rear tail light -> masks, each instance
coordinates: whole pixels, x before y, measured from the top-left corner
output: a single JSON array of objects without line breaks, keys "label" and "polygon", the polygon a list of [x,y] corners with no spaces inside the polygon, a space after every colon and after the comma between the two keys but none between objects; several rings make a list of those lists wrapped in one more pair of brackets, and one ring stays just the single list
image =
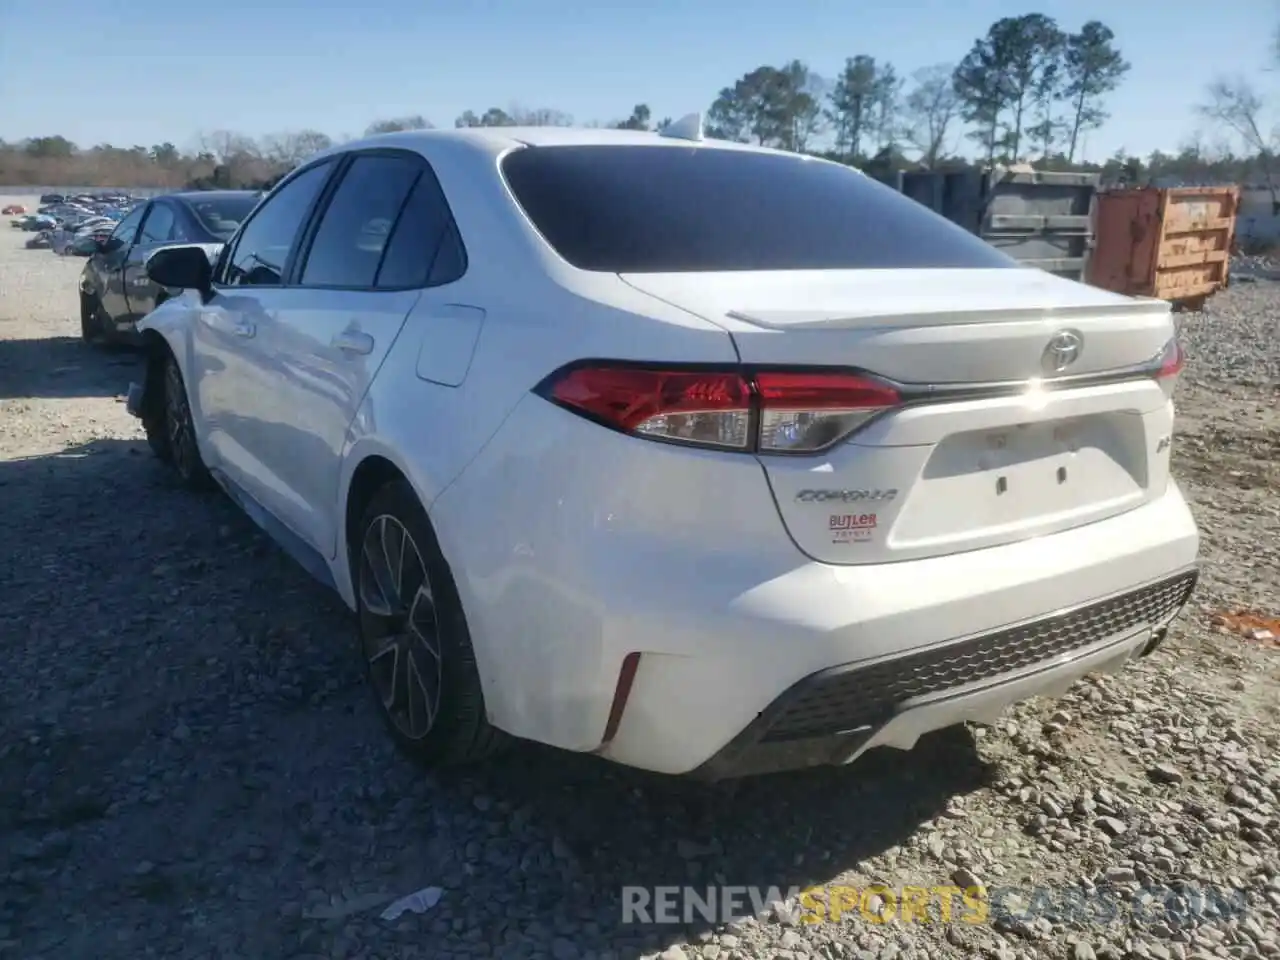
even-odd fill
[{"label": "rear tail light", "polygon": [[647,437],[701,445],[745,449],[748,442],[751,405],[749,386],[737,372],[726,372],[659,369],[602,365],[577,367],[554,377],[546,386],[544,397],[620,431]]},{"label": "rear tail light", "polygon": [[1158,359],[1158,367],[1155,375],[1159,379],[1163,379],[1175,377],[1181,373],[1185,364],[1185,354],[1178,340],[1175,336],[1166,345]]},{"label": "rear tail light", "polygon": [[827,447],[850,435],[874,417],[899,403],[900,397],[893,388],[856,375],[840,373],[809,373],[761,372],[755,376],[755,386],[761,401],[760,428],[760,451],[765,452],[810,452]]},{"label": "rear tail light", "polygon": [[1179,376],[1185,366],[1185,355],[1175,335],[1166,345],[1159,356],[1154,359],[1151,366],[1153,375],[1166,396],[1172,399]]},{"label": "rear tail light", "polygon": [[536,391],[548,400],[616,430],[644,438],[709,448],[784,454],[805,454],[823,450],[846,438],[902,399],[896,390],[871,378],[845,372],[821,371],[760,371],[752,373],[737,370],[651,367],[622,364],[599,363],[569,367],[548,378]]}]

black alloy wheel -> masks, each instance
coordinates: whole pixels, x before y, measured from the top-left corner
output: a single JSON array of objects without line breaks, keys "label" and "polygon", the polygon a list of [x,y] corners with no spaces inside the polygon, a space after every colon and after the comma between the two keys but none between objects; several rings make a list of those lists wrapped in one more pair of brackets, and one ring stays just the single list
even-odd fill
[{"label": "black alloy wheel", "polygon": [[508,742],[507,736],[488,722],[480,679],[466,621],[454,582],[424,509],[407,481],[395,480],[377,490],[365,510],[350,552],[357,606],[360,650],[376,702],[399,750],[427,767],[472,763],[493,754]]}]

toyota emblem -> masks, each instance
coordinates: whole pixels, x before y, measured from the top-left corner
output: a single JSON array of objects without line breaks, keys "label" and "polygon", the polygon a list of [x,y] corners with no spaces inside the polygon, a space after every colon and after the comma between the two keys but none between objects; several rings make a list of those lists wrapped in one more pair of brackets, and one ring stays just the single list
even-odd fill
[{"label": "toyota emblem", "polygon": [[1054,334],[1047,343],[1042,355],[1042,363],[1045,370],[1050,373],[1060,373],[1073,364],[1079,357],[1082,351],[1083,339],[1081,334],[1073,330],[1061,330]]}]

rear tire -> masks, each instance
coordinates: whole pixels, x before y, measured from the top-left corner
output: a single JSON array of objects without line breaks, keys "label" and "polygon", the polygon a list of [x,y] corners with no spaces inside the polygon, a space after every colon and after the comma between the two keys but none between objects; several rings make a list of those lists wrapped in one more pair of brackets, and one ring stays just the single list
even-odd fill
[{"label": "rear tire", "polygon": [[153,436],[155,426],[144,421],[150,446],[172,465],[183,486],[193,490],[208,490],[212,485],[212,479],[200,455],[186,388],[176,360],[171,354],[164,360],[163,375],[163,416],[156,419],[163,430],[162,436]]},{"label": "rear tire", "polygon": [[510,739],[487,721],[480,678],[466,622],[454,581],[423,508],[406,480],[394,480],[376,491],[364,512],[350,555],[359,626],[359,647],[376,705],[399,751],[430,769],[479,762],[505,746]]}]

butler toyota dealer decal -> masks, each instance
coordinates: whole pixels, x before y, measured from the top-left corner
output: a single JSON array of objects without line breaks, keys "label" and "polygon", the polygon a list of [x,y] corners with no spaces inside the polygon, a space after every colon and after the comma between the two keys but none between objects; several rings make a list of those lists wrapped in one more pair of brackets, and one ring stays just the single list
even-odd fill
[{"label": "butler toyota dealer decal", "polygon": [[833,543],[863,542],[871,539],[873,532],[877,526],[877,515],[873,513],[864,514],[831,514],[829,520],[829,529],[831,533]]}]

